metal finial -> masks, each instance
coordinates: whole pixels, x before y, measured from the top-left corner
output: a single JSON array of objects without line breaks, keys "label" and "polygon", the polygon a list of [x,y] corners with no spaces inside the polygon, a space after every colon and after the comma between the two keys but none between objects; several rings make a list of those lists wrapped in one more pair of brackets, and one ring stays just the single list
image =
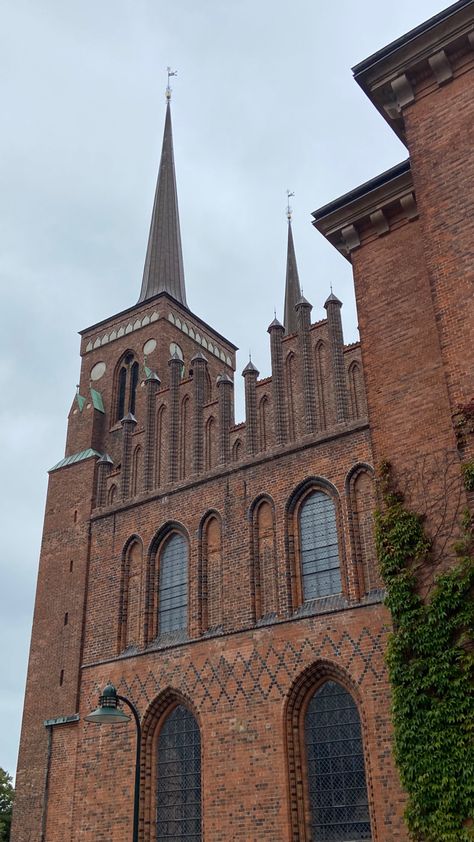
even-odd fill
[{"label": "metal finial", "polygon": [[276,308],[274,305],[274,317],[276,320]]},{"label": "metal finial", "polygon": [[332,282],[330,282],[330,290],[331,294],[333,293],[333,289]]},{"label": "metal finial", "polygon": [[166,98],[168,102],[169,102],[171,98],[172,90],[170,86],[170,78],[174,76],[177,76],[177,71],[172,71],[170,67],[168,65],[167,70],[167,79]]},{"label": "metal finial", "polygon": [[76,384],[76,394],[79,394],[80,386],[80,384]]},{"label": "metal finial", "polygon": [[251,352],[249,348],[249,362],[251,362]]},{"label": "metal finial", "polygon": [[295,193],[287,189],[286,194],[287,192],[287,207],[286,212],[288,221],[290,224],[292,217],[292,209],[290,205],[290,197],[294,197]]}]

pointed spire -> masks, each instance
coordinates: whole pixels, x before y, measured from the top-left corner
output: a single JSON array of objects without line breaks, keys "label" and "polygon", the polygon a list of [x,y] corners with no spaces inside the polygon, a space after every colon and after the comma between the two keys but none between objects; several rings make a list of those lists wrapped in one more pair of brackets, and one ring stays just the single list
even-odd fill
[{"label": "pointed spire", "polygon": [[292,232],[291,219],[291,210],[288,204],[287,212],[288,222],[288,237],[287,258],[284,313],[284,326],[286,334],[296,333],[297,329],[297,320],[295,308],[301,296],[298,272]]},{"label": "pointed spire", "polygon": [[171,121],[169,87],[168,85],[165,123],[160,165],[156,189],[139,303],[161,292],[167,292],[176,300],[187,306],[179,219]]}]

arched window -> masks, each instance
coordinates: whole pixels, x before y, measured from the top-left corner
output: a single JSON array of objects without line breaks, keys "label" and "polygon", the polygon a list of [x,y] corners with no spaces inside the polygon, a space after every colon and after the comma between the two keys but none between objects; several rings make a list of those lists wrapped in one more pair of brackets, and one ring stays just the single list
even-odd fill
[{"label": "arched window", "polygon": [[320,842],[351,842],[371,839],[371,833],[361,729],[359,714],[353,698],[342,685],[330,679],[322,684],[309,701],[304,718],[304,739],[306,756],[307,802],[310,814],[311,838]]},{"label": "arched window", "polygon": [[139,364],[135,359],[133,353],[127,352],[120,363],[117,377],[116,408],[116,413],[115,420],[118,421],[122,420],[128,412],[135,413],[136,405],[136,393],[139,377]]},{"label": "arched window", "polygon": [[341,582],[336,515],[334,502],[330,496],[316,489],[304,499],[299,511],[299,537],[302,591],[304,601],[341,593]]},{"label": "arched window", "polygon": [[159,560],[159,596],[158,619],[158,635],[167,633],[187,629],[188,616],[188,546],[185,537],[177,532],[173,532],[163,543]]},{"label": "arched window", "polygon": [[198,723],[193,715],[185,706],[180,704],[173,708],[166,718],[159,734],[157,744],[157,778],[156,839],[161,840],[173,840],[173,842],[201,842],[201,743]]}]

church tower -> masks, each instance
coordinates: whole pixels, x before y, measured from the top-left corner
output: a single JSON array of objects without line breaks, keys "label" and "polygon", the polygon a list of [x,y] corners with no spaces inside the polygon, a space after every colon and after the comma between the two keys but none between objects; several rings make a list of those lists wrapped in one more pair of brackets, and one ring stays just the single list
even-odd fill
[{"label": "church tower", "polygon": [[[290,218],[289,224],[283,325],[275,318],[268,327],[272,374],[262,379],[253,360],[242,370],[246,421],[234,424],[235,345],[188,308],[179,220],[170,105],[168,93],[162,151],[140,295],[137,304],[81,331],[81,379],[69,413],[65,455],[50,471],[26,693],[12,842],[129,841],[132,830],[135,735],[132,725],[95,726],[85,720],[108,682],[135,705],[141,721],[139,839],[144,842],[166,839],[201,842],[327,839],[336,825],[341,839],[376,839],[403,838],[401,796],[390,750],[389,691],[383,658],[388,619],[376,565],[371,516],[375,506],[374,474],[359,343],[343,345],[340,301],[331,293],[325,303],[327,317],[313,324],[311,303],[301,294]],[[387,786],[394,800],[387,807]]]}]

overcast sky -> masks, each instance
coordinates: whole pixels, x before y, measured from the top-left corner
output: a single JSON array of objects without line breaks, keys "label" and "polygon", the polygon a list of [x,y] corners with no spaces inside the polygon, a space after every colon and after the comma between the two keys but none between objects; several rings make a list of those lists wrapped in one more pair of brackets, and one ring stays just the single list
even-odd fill
[{"label": "overcast sky", "polygon": [[282,319],[286,247],[285,190],[293,190],[294,234],[301,284],[313,307],[313,321],[323,317],[330,282],[342,302],[346,343],[358,339],[350,266],[311,226],[311,211],[407,157],[407,152],[352,79],[350,67],[442,9],[446,2],[401,0],[394,4],[377,0],[291,0],[25,0],[0,0],[0,88],[2,121],[0,157],[1,396],[3,529],[5,547],[0,562],[0,765],[13,773],[15,768],[48,469],[63,456],[67,415],[79,375],[79,330],[136,303],[139,294],[163,129],[167,64],[179,70],[173,82],[172,114],[187,293],[189,308],[238,345],[237,402],[242,421],[242,371],[250,352],[263,377],[270,373],[267,327],[275,310]]}]

